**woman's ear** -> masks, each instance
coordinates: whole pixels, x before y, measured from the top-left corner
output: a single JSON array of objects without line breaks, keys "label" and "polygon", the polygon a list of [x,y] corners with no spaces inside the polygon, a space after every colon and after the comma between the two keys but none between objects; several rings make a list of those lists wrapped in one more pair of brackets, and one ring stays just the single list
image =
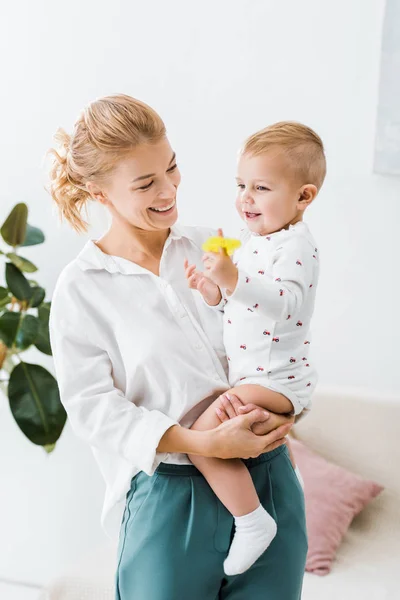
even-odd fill
[{"label": "woman's ear", "polygon": [[305,210],[312,202],[318,194],[318,190],[316,186],[312,184],[306,184],[300,189],[298,201],[298,208],[301,210]]},{"label": "woman's ear", "polygon": [[99,202],[104,205],[108,205],[108,198],[98,185],[93,182],[87,182],[86,187],[92,199]]}]

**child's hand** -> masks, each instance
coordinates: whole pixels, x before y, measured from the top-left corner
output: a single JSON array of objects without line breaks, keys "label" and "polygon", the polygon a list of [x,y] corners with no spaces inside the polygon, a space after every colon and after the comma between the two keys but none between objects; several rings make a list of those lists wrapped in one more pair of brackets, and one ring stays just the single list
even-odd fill
[{"label": "child's hand", "polygon": [[[238,270],[227,253],[225,249],[221,248],[218,253],[212,252],[208,252],[203,256],[203,260],[206,271],[206,276],[221,288],[225,288],[229,294],[232,294],[236,287],[238,278]],[[223,237],[222,229],[218,229],[218,235]]]},{"label": "child's hand", "polygon": [[221,292],[218,286],[201,272],[197,270],[195,265],[190,266],[187,260],[184,261],[185,274],[190,288],[198,290],[202,295],[206,303],[211,306],[215,306],[219,304],[222,298]]}]

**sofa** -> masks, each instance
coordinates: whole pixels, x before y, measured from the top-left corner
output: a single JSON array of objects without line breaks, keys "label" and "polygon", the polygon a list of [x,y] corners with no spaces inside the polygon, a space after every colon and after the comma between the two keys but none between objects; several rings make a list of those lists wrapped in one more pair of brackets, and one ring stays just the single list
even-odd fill
[{"label": "sofa", "polygon": [[[385,490],[363,510],[353,521],[340,547],[331,572],[326,577],[305,573],[302,600],[400,600],[400,446],[399,437],[400,415],[400,397],[352,389],[320,387],[315,394],[312,411],[294,427],[294,435],[312,449],[328,460],[383,485]],[[47,585],[39,600],[114,600],[114,577],[116,546],[111,542],[73,565]]]}]

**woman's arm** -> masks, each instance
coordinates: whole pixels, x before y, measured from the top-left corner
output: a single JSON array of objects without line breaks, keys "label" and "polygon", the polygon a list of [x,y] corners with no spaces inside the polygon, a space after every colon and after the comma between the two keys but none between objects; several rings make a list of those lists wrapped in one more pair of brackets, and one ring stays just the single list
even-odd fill
[{"label": "woman's arm", "polygon": [[179,452],[217,458],[245,458],[256,457],[279,446],[285,442],[285,438],[292,425],[291,419],[284,419],[282,427],[276,427],[265,435],[259,435],[252,431],[253,426],[265,420],[264,411],[256,406],[246,414],[237,416],[227,420],[215,429],[203,431],[190,430],[179,426],[172,427],[165,432],[161,439],[157,449],[158,452]]},{"label": "woman's arm", "polygon": [[156,450],[160,439],[170,427],[176,425],[176,421],[157,410],[149,410],[137,406],[126,398],[121,390],[115,387],[112,375],[112,365],[107,352],[86,335],[80,322],[73,325],[57,313],[57,305],[50,319],[51,344],[61,399],[73,428],[77,435],[93,446],[121,456],[151,476],[157,466],[156,457]]},{"label": "woman's arm", "polygon": [[222,425],[214,430],[201,432],[188,430],[160,411],[139,407],[125,397],[122,391],[115,387],[112,375],[112,365],[107,353],[86,335],[80,326],[69,323],[64,319],[56,317],[56,310],[52,315],[50,327],[53,354],[61,399],[76,434],[93,446],[121,456],[141,470],[152,476],[158,464],[156,453],[187,453],[224,458],[257,456],[265,451],[265,447],[277,443],[288,431],[282,430],[265,437],[255,435],[251,430],[252,424],[263,419],[260,411],[254,411]]}]

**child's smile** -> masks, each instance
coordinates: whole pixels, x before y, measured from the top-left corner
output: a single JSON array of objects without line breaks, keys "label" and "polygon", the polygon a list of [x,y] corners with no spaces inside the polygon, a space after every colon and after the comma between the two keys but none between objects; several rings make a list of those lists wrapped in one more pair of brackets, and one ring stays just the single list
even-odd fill
[{"label": "child's smile", "polygon": [[295,178],[288,167],[284,153],[275,151],[256,156],[244,154],[239,158],[237,179],[238,195],[236,202],[237,209],[241,217],[247,224],[250,230],[261,235],[266,235],[287,227],[302,219],[302,210],[298,204],[301,197],[302,186]]}]

